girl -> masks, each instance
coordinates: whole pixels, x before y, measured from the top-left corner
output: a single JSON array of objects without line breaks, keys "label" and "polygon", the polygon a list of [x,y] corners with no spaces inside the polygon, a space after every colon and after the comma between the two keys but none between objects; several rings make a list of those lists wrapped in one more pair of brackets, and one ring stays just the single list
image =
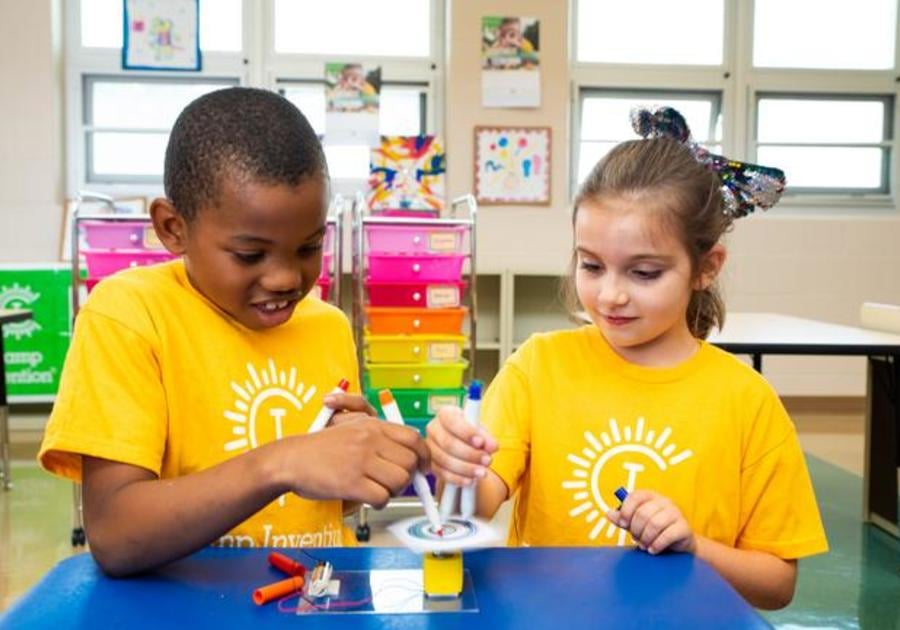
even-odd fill
[{"label": "girl", "polygon": [[[443,408],[427,429],[433,469],[442,481],[465,485],[478,480],[478,514],[489,519],[507,498],[516,496],[509,534],[510,545],[636,545],[654,555],[666,550],[692,553],[711,564],[754,606],[780,609],[792,600],[799,558],[828,550],[807,468],[792,424],[772,387],[758,374],[737,359],[704,341],[713,326],[722,326],[725,308],[715,283],[727,255],[720,240],[735,218],[776,202],[785,182],[781,171],[725,160],[693,144],[681,114],[667,108],[634,116],[634,127],[645,139],[618,144],[594,169],[575,198],[571,285],[592,326],[534,335],[510,358],[492,384],[482,406],[483,429],[471,429],[457,408]],[[621,485],[631,493],[620,507],[613,493]]]}]

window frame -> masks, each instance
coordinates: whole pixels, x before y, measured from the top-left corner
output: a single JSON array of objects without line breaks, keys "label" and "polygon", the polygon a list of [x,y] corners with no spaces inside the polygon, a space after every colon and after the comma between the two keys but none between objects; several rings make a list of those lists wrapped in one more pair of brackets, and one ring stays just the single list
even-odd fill
[{"label": "window frame", "polygon": [[[573,144],[571,160],[570,185],[574,195],[579,185],[578,176],[580,169],[578,164],[582,139],[580,133],[585,99],[599,96],[615,98],[620,97],[652,98],[656,95],[669,96],[682,100],[694,100],[711,103],[713,120],[719,115],[723,115],[722,108],[723,96],[721,92],[713,90],[694,90],[678,89],[666,90],[643,88],[593,87],[581,87],[577,95],[577,113],[573,118],[573,129],[575,129],[576,140]],[[719,138],[717,142],[711,144],[719,146],[723,145],[723,139]],[[660,103],[666,101],[653,99]],[[723,117],[723,136],[724,134],[724,115]],[[634,139],[639,138],[635,134]]]},{"label": "window frame", "polygon": [[799,190],[788,188],[779,207],[789,212],[794,208],[807,215],[812,207],[826,213],[850,211],[857,215],[862,208],[877,211],[887,209],[896,210],[895,204],[900,195],[900,161],[897,157],[900,109],[900,83],[895,78],[900,75],[900,16],[895,37],[895,67],[887,70],[837,70],[753,67],[753,25],[755,10],[755,1],[724,0],[724,46],[722,66],[655,66],[635,64],[611,64],[578,62],[576,21],[579,0],[570,0],[571,26],[570,64],[572,75],[571,113],[570,126],[574,130],[571,151],[570,194],[574,195],[578,170],[577,153],[580,142],[580,95],[583,90],[613,86],[624,89],[682,92],[696,90],[719,90],[722,95],[722,151],[724,155],[743,161],[756,162],[756,135],[758,112],[758,95],[803,94],[822,98],[830,96],[893,96],[893,108],[887,111],[893,135],[887,139],[887,163],[881,167],[887,174],[887,191],[868,193],[811,189]]},{"label": "window frame", "polygon": [[[87,114],[89,81],[105,78],[147,81],[169,80],[183,82],[227,81],[237,85],[258,87],[278,91],[280,82],[324,82],[324,62],[354,61],[381,66],[383,82],[387,84],[410,84],[419,88],[427,86],[425,111],[426,133],[439,134],[443,113],[444,42],[443,27],[446,17],[446,0],[431,0],[431,55],[425,58],[357,56],[351,59],[338,56],[276,53],[274,49],[274,0],[242,0],[242,51],[203,51],[203,69],[196,72],[122,70],[120,48],[85,48],[81,46],[81,0],[72,0],[63,7],[66,42],[64,103],[66,124],[66,195],[73,198],[77,191],[86,188],[114,196],[154,196],[162,194],[163,182],[147,176],[128,176],[108,177],[103,181],[92,181],[88,137]],[[334,192],[354,192],[363,186],[364,180],[332,180]]]}]

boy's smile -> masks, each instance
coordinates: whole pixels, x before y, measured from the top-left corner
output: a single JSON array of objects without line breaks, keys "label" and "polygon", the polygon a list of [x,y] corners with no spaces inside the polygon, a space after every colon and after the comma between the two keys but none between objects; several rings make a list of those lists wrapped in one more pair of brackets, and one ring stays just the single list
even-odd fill
[{"label": "boy's smile", "polygon": [[254,181],[243,181],[224,175],[217,205],[201,208],[194,220],[182,224],[182,236],[178,239],[189,279],[195,288],[222,310],[248,328],[258,330],[274,327],[289,321],[297,304],[313,287],[320,273],[327,206],[327,182],[324,175],[307,176],[295,187],[282,184],[271,185]]}]

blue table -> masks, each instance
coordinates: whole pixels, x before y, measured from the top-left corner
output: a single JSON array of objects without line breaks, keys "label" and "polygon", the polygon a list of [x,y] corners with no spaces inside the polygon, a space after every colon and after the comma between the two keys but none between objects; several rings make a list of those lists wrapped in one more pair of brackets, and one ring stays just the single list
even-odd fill
[{"label": "blue table", "polygon": [[[251,602],[252,589],[282,577],[266,563],[268,549],[207,549],[153,573],[132,579],[110,579],[101,572],[88,553],[63,560],[0,619],[0,628],[170,628],[183,627],[400,628],[564,628],[606,627],[765,628],[770,627],[709,565],[687,554],[669,554],[657,557],[629,548],[496,548],[465,553],[463,561],[474,585],[478,611],[384,615],[372,614],[311,614],[300,617],[279,612],[274,602],[259,608]],[[336,572],[365,569],[420,569],[422,558],[403,549],[385,548],[310,549],[316,556],[332,561]],[[286,551],[291,556],[311,564],[295,550]]]}]

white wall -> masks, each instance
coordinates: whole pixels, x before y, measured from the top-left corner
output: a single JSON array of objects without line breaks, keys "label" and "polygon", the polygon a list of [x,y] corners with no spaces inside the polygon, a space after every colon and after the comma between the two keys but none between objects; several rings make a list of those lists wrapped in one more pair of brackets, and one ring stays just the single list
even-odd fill
[{"label": "white wall", "polygon": [[[448,192],[453,196],[473,190],[473,127],[477,124],[549,125],[552,129],[552,204],[547,207],[482,207],[480,211],[479,270],[492,273],[508,269],[519,272],[560,273],[565,269],[571,242],[567,180],[569,131],[568,3],[563,0],[448,0],[449,50],[445,133],[448,149]],[[895,211],[861,217],[830,214],[828,210],[776,208],[768,215],[741,220],[729,238],[730,256],[723,284],[731,310],[775,311],[851,324],[856,322],[859,305],[864,299],[900,303],[900,219]],[[0,96],[0,262],[57,260],[63,203],[62,44],[58,0],[0,0],[0,26],[9,52],[0,62],[0,72],[5,78]],[[504,14],[535,16],[541,19],[542,106],[535,110],[483,109],[480,104],[480,16]],[[783,395],[864,395],[864,364],[861,359],[814,359],[767,358],[764,371]]]},{"label": "white wall", "polygon": [[0,61],[0,150],[0,263],[14,261],[56,261],[59,256],[59,240],[62,229],[63,142],[62,115],[62,49],[60,3],[56,0],[0,0],[0,31],[6,52]]}]

